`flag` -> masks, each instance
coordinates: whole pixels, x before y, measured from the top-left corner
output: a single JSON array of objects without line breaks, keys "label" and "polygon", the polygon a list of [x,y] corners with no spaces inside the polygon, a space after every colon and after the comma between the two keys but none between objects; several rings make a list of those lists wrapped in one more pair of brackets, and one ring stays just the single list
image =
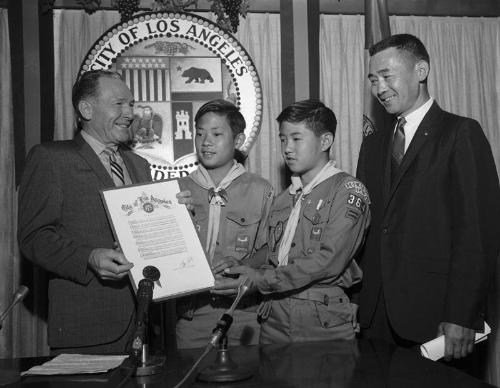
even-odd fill
[{"label": "flag", "polygon": [[383,125],[384,120],[387,116],[384,109],[372,95],[369,80],[365,77],[368,73],[369,56],[368,49],[375,43],[390,36],[390,31],[389,18],[387,10],[387,4],[386,0],[365,0],[365,76],[364,99],[363,130],[364,137],[370,134]]}]

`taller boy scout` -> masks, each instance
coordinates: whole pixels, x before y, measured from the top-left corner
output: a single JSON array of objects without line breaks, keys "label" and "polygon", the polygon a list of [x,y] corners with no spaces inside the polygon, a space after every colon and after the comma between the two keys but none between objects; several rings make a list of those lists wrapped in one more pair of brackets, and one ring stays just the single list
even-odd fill
[{"label": "taller boy scout", "polygon": [[[196,129],[195,146],[200,164],[197,170],[188,176],[179,180],[179,186],[191,192],[194,207],[192,217],[212,267],[220,266],[224,267],[242,263],[249,265],[249,256],[257,249],[261,248],[266,242],[267,220],[274,193],[271,185],[264,179],[247,171],[242,165],[234,160],[235,151],[244,141],[245,120],[237,107],[225,100],[213,100],[203,105],[198,111],[195,117]],[[177,300],[179,318],[176,327],[177,348],[192,348],[205,346],[208,342],[212,327],[233,302],[232,298],[221,297],[206,292]],[[227,336],[230,345],[245,345],[258,343],[260,326],[257,320],[256,310],[260,301],[253,295],[243,299],[234,313],[234,322]],[[224,276],[218,271],[214,270],[216,277]]]},{"label": "taller boy scout", "polygon": [[[345,291],[361,281],[362,273],[354,258],[363,241],[370,219],[368,194],[364,186],[356,179],[335,167],[335,162],[329,159],[329,152],[334,140],[337,122],[334,113],[318,100],[308,100],[295,103],[285,109],[278,117],[282,156],[292,173],[292,185],[275,199],[270,213],[268,268],[254,269],[242,265],[225,269],[227,274],[242,274],[251,279],[253,286],[268,299],[260,306],[261,328],[260,343],[291,342],[354,338],[355,311]],[[219,278],[214,289],[221,294],[229,293],[238,281]]]}]

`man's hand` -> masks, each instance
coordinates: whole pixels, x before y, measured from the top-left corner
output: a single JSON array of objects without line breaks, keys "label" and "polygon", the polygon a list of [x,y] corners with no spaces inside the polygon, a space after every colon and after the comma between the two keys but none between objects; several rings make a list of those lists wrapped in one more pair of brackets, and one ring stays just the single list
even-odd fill
[{"label": "man's hand", "polygon": [[185,204],[188,210],[190,210],[190,211],[194,209],[193,201],[190,190],[186,190],[180,192],[176,194],[176,198],[177,198],[179,204]]},{"label": "man's hand", "polygon": [[[219,261],[217,265],[212,266],[212,271],[216,276],[219,275],[219,277],[223,275],[226,268],[229,268],[240,265],[240,262],[234,257],[230,256],[226,256],[221,259],[216,260]],[[233,277],[236,278],[240,275],[233,275],[229,277]]]},{"label": "man's hand", "polygon": [[127,261],[121,250],[115,249],[96,248],[91,253],[88,261],[88,265],[96,274],[100,279],[107,280],[118,280],[126,276],[128,271],[133,267],[133,263]]},{"label": "man's hand", "polygon": [[113,242],[113,249],[119,252],[122,252],[121,246],[120,246],[119,242],[115,242],[117,241]]},{"label": "man's hand", "polygon": [[475,335],[475,330],[471,329],[447,322],[441,322],[438,327],[438,336],[443,335],[445,336],[445,350],[444,357],[445,361],[449,361],[453,358],[457,359],[465,357],[473,351]]},{"label": "man's hand", "polygon": [[239,286],[242,282],[242,279],[237,279],[220,276],[221,277],[216,277],[215,282],[214,288],[210,291],[212,294],[228,296],[233,296],[237,295]]},{"label": "man's hand", "polygon": [[222,272],[227,276],[223,276],[216,279],[215,285],[211,292],[218,295],[235,295],[238,293],[238,289],[239,285],[244,281],[243,276],[239,276],[239,278],[234,279],[234,275],[243,275],[248,278],[251,282],[251,286],[247,292],[247,294],[256,290],[255,281],[258,275],[258,271],[252,268],[243,265],[240,265],[227,268]]}]

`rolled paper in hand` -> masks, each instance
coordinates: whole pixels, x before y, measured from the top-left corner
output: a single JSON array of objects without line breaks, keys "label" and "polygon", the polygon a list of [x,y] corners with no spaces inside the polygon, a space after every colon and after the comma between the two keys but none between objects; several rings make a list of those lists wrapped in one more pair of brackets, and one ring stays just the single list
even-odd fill
[{"label": "rolled paper in hand", "polygon": [[[444,357],[445,343],[445,339],[444,334],[434,339],[421,345],[420,348],[421,354],[425,357],[434,361]],[[484,332],[476,332],[475,337],[475,344],[487,339],[488,334],[492,331],[488,324],[484,321]]]}]

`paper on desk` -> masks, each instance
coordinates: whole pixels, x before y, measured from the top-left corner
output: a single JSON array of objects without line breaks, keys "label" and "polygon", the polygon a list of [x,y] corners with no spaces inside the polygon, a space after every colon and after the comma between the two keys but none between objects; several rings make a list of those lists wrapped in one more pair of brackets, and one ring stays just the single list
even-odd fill
[{"label": "paper on desk", "polygon": [[62,354],[43,364],[33,367],[27,371],[22,372],[20,376],[39,375],[59,375],[78,374],[101,373],[106,372],[111,369],[118,367],[128,356],[124,355],[111,356],[95,355],[67,354]]},{"label": "paper on desk", "polygon": [[[428,342],[421,345],[420,348],[421,354],[425,357],[435,361],[443,357],[444,357],[445,343],[444,334]],[[492,331],[488,324],[484,322],[484,333],[476,332],[475,337],[475,344],[487,339],[488,334]]]}]

